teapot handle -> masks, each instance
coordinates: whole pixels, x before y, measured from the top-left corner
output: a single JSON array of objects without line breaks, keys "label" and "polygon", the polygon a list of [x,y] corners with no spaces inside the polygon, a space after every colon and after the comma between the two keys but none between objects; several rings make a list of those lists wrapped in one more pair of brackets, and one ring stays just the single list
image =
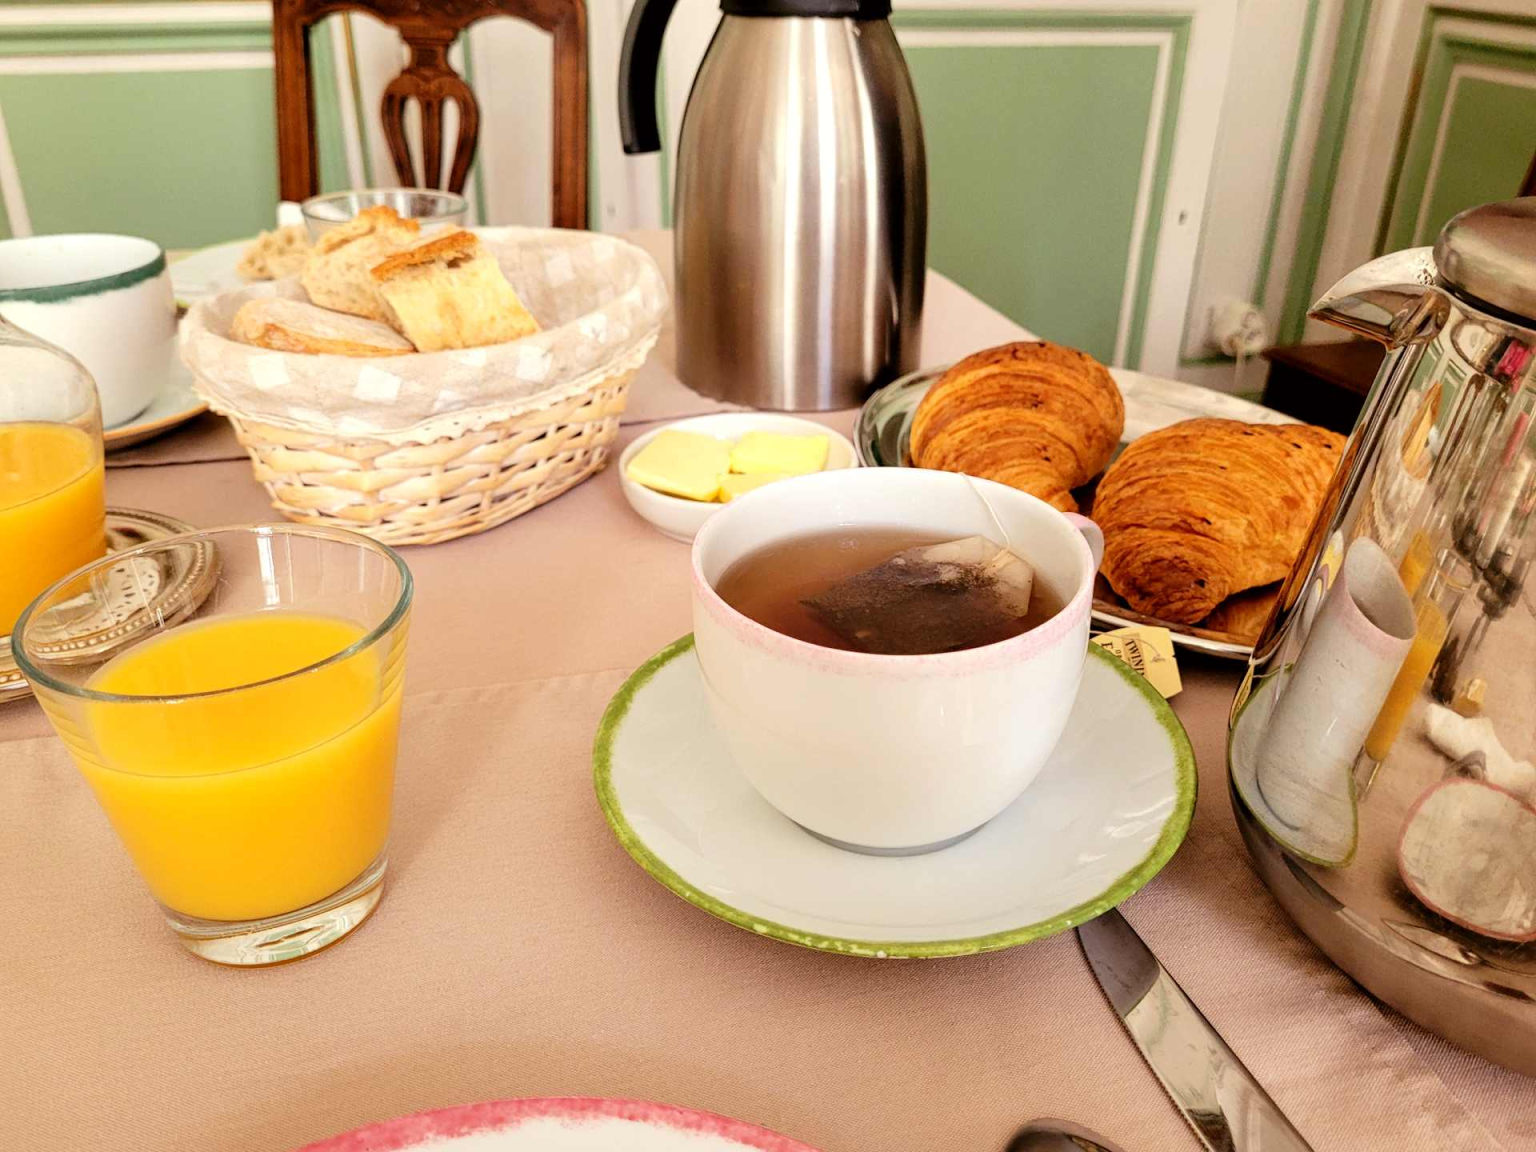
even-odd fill
[{"label": "teapot handle", "polygon": [[664,33],[676,0],[638,0],[631,12],[626,28],[620,59],[618,85],[618,107],[620,132],[625,153],[632,155],[659,151],[661,146],[656,106],[656,87]]}]

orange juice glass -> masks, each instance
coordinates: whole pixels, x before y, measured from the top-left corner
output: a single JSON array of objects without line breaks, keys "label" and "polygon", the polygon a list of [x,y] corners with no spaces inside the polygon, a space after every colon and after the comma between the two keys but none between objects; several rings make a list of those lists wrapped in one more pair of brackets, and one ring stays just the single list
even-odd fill
[{"label": "orange juice glass", "polygon": [[74,569],[103,556],[106,551],[103,450],[100,409],[94,384],[86,369],[66,353],[27,334],[0,318],[0,637],[8,637],[23,609],[39,592]]},{"label": "orange juice glass", "polygon": [[[129,550],[74,573],[46,591],[20,620],[15,636],[18,662],[154,898],[188,950],[218,963],[268,965],[309,955],[350,934],[378,905],[386,867],[412,580],[397,553],[363,536],[342,530],[285,524],[190,533]],[[107,574],[128,564],[170,567],[191,562],[190,549],[218,564],[217,586],[192,618],[170,619],[152,606],[128,615],[119,640],[85,653],[73,642],[113,596],[120,614],[123,581]]]}]

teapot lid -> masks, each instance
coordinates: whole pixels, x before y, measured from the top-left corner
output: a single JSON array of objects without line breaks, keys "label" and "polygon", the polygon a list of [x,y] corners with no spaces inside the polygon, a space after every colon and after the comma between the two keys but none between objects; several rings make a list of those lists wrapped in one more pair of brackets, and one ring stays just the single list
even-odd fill
[{"label": "teapot lid", "polygon": [[890,0],[721,0],[720,10],[727,15],[755,17],[798,16],[803,17],[841,17],[861,20],[884,19],[889,17],[891,10]]},{"label": "teapot lid", "polygon": [[1434,260],[1440,275],[1453,290],[1530,322],[1536,318],[1536,197],[1527,197],[1483,205],[1461,212],[1445,225],[1434,246]]}]

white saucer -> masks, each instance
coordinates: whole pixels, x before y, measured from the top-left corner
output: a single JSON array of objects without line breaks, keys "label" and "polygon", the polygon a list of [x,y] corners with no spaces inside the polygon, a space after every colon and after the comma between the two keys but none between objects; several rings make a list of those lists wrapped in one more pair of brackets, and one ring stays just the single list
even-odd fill
[{"label": "white saucer", "polygon": [[247,287],[248,283],[238,274],[237,268],[246,249],[255,238],[249,237],[201,249],[175,260],[169,266],[175,296],[180,301],[190,304],[225,292]]},{"label": "white saucer", "polygon": [[177,359],[160,392],[144,410],[130,420],[103,430],[104,447],[109,452],[142,443],[196,417],[207,410],[207,404],[193,392],[191,371]]},{"label": "white saucer", "polygon": [[973,836],[951,847],[923,856],[875,857],[837,849],[809,834],[765,803],[736,768],[708,717],[691,635],[670,646],[640,668],[614,697],[601,722],[593,754],[598,801],[621,844],[643,868],[673,892],[717,917],[758,934],[820,950],[880,958],[966,955],[1010,947],[1064,931],[1115,906],[1145,885],[1173,855],[1187,831],[1195,803],[1196,771],[1190,742],[1171,708],[1140,675],[1097,646],[1090,646],[1081,691],[1063,738],[1040,775],[1021,798]]}]

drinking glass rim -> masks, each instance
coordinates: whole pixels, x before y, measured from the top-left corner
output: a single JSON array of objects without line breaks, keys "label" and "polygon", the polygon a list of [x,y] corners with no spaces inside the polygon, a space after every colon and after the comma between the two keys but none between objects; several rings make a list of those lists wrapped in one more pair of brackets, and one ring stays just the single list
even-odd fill
[{"label": "drinking glass rim", "polygon": [[[451,207],[435,216],[450,215],[468,210],[468,202],[466,196],[446,190],[421,187],[398,186],[394,187],[375,187],[340,190],[335,192],[318,194],[301,202],[300,207],[302,215],[318,219],[310,210],[311,206],[327,205],[342,201],[348,197],[381,196],[393,193],[400,193],[439,198]],[[345,223],[345,220],[335,221],[320,219],[324,223]],[[433,216],[415,218],[430,221]]]},{"label": "drinking glass rim", "polygon": [[[319,525],[285,524],[246,524],[196,530],[152,541],[106,555],[65,575],[33,599],[18,619],[12,633],[12,654],[22,675],[32,684],[40,684],[59,694],[94,702],[130,704],[145,703],[172,703],[223,696],[295,678],[359,654],[378,641],[400,622],[413,599],[414,581],[409,568],[396,550],[359,532]],[[93,568],[200,538],[229,534],[257,536],[304,535],[360,546],[384,555],[395,565],[402,585],[391,610],[381,622],[344,649],[281,675],[209,691],[171,695],[138,695],[111,693],[59,681],[32,663],[23,640],[34,609],[66,584]]]}]

